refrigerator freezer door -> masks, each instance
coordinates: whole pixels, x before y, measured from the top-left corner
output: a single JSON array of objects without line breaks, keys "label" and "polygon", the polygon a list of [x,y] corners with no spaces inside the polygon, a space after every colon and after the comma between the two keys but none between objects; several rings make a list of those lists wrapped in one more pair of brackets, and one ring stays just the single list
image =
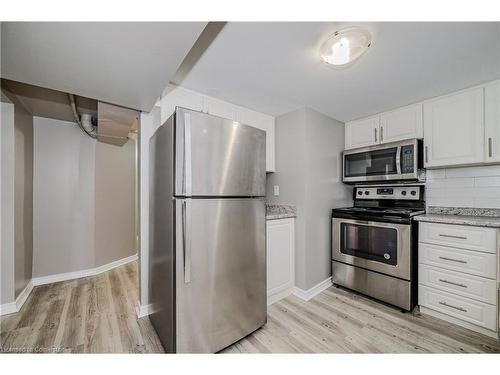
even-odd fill
[{"label": "refrigerator freezer door", "polygon": [[228,197],[265,196],[266,138],[265,131],[229,120],[199,112],[178,108],[175,113],[176,119],[176,161],[175,196],[201,196],[207,197],[223,196]]},{"label": "refrigerator freezer door", "polygon": [[267,315],[266,294],[265,203],[263,199],[242,198],[210,199],[176,199],[176,334],[177,352],[186,353],[211,353],[216,352],[232,344],[265,324]]}]

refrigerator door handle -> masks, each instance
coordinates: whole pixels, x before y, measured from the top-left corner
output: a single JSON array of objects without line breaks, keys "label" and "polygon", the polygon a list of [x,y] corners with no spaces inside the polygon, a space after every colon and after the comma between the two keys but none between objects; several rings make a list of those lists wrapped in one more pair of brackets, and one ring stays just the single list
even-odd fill
[{"label": "refrigerator door handle", "polygon": [[191,279],[191,201],[192,200],[188,199],[183,200],[182,209],[183,231],[182,233],[183,237],[183,247],[184,269],[184,283],[190,283]]},{"label": "refrigerator door handle", "polygon": [[185,177],[184,175],[185,191],[185,196],[192,196],[192,163],[191,158],[192,154],[191,145],[191,126],[190,122],[191,118],[189,113],[184,113],[184,143],[185,141],[184,150],[184,169]]}]

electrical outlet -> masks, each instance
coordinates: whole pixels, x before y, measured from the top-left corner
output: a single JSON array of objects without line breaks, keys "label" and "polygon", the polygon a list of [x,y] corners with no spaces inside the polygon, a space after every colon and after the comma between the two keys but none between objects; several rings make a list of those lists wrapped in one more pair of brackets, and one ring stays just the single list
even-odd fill
[{"label": "electrical outlet", "polygon": [[279,196],[279,185],[274,185],[274,196]]}]

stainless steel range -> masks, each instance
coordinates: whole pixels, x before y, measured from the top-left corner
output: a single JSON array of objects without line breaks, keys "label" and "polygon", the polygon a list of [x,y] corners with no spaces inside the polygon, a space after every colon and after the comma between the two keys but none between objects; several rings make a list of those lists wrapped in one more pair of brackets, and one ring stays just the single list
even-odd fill
[{"label": "stainless steel range", "polygon": [[354,207],[332,209],[332,263],[333,283],[349,288],[409,311],[413,309],[417,302],[417,255],[418,225],[411,218],[425,212],[424,185],[387,185],[373,186],[358,186],[354,188]]}]

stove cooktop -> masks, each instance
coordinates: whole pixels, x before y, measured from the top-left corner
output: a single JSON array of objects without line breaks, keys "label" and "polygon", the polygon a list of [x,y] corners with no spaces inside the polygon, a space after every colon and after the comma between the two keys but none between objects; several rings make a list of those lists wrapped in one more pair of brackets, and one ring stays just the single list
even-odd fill
[{"label": "stove cooktop", "polygon": [[401,208],[393,207],[389,208],[377,207],[347,207],[345,208],[341,208],[333,209],[332,212],[339,212],[350,213],[357,214],[355,213],[378,215],[376,214],[389,215],[393,215],[403,217],[412,217],[426,212],[422,209],[406,208]]}]

